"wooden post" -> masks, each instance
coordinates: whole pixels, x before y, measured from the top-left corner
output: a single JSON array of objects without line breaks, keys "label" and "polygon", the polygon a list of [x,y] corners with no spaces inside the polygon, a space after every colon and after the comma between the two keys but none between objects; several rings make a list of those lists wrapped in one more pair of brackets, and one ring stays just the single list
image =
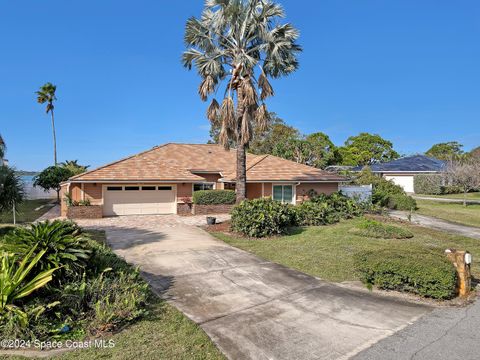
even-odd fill
[{"label": "wooden post", "polygon": [[467,251],[459,251],[455,249],[446,249],[445,252],[448,258],[453,264],[457,272],[458,278],[458,288],[459,296],[463,297],[467,296],[470,292],[471,286],[471,271],[470,273],[471,254]]},{"label": "wooden post", "polygon": [[13,202],[13,224],[16,225],[16,213],[15,202]]}]

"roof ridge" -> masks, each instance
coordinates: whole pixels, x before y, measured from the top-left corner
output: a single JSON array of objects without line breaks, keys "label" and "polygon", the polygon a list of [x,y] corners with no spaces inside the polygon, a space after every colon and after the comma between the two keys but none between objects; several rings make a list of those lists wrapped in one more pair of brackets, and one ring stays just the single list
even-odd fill
[{"label": "roof ridge", "polygon": [[91,173],[99,170],[112,165],[122,162],[135,157],[158,149],[172,144],[173,143],[166,143],[164,144],[155,146],[150,149],[131,155],[116,161],[109,163],[106,164],[91,170],[85,172],[74,176],[69,178],[68,180],[73,180],[78,179],[78,178]]}]

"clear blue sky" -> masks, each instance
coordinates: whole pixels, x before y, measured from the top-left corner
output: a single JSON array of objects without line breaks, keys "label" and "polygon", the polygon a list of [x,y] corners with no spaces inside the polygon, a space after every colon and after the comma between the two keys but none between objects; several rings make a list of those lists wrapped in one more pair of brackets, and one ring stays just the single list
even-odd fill
[{"label": "clear blue sky", "polygon": [[[204,116],[206,104],[201,102],[197,94],[198,79],[196,73],[185,71],[180,62],[185,21],[189,16],[201,14],[203,0],[165,1],[154,0],[16,1],[0,0],[0,131],[8,145],[7,157],[18,169],[39,170],[53,163],[50,119],[45,115],[43,106],[36,104],[34,93],[47,80],[58,85],[56,111],[59,160],[78,159],[81,163],[97,166],[166,142],[204,142],[208,140],[208,122]],[[303,132],[325,131],[338,146],[349,136],[364,131],[378,133],[393,142],[397,151],[406,154],[425,151],[434,143],[452,140],[461,141],[467,150],[480,144],[480,1],[422,0],[323,0],[317,1],[282,0],[288,18],[301,32],[300,44],[305,48],[300,59],[301,68],[291,76],[273,82],[277,97],[269,101],[269,109]]]}]

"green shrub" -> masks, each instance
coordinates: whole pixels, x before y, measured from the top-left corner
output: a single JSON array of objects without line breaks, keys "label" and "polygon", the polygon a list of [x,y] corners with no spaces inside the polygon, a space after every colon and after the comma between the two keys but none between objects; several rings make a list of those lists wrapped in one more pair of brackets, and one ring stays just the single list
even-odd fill
[{"label": "green shrub", "polygon": [[356,176],[355,183],[359,185],[366,185],[371,184],[373,185],[372,196],[372,203],[379,206],[385,207],[389,207],[389,203],[392,196],[401,195],[406,196],[406,194],[402,187],[378,175],[373,174],[370,169],[364,169]]},{"label": "green shrub", "polygon": [[358,272],[362,281],[368,286],[375,286],[381,289],[401,291],[413,293],[424,297],[428,297],[436,299],[448,299],[453,298],[456,294],[456,287],[457,277],[456,272],[452,264],[442,254],[430,252],[427,252],[423,249],[416,250],[412,249],[405,250],[392,248],[372,251],[367,251],[355,254],[354,259],[356,271]]},{"label": "green shrub", "polygon": [[232,230],[239,232],[250,237],[263,237],[285,233],[288,228],[295,224],[295,211],[293,205],[280,203],[269,198],[261,198],[252,200],[246,200],[233,208],[231,216],[231,222]]},{"label": "green shrub", "polygon": [[418,174],[414,176],[414,189],[415,193],[419,194],[438,195],[442,194],[442,176],[438,174]]},{"label": "green shrub", "polygon": [[417,204],[415,198],[414,200],[411,196],[400,194],[389,195],[388,200],[386,205],[389,209],[398,210],[402,210],[407,211],[414,210],[417,208]]},{"label": "green shrub", "polygon": [[234,204],[236,200],[236,196],[235,191],[231,190],[202,190],[193,192],[193,203],[200,205],[209,205],[230,204]]},{"label": "green shrub", "polygon": [[69,271],[71,276],[80,274],[88,259],[91,251],[87,247],[87,239],[76,224],[70,221],[57,220],[51,221],[47,221],[36,223],[26,227],[18,227],[12,232],[4,236],[3,240],[0,244],[0,249],[17,255],[22,257],[26,255],[32,247],[36,246],[36,253],[45,250],[45,255],[39,262],[37,266],[42,270],[58,267],[62,268],[56,275],[61,275]]},{"label": "green shrub", "polygon": [[298,225],[309,226],[315,226],[331,224],[339,221],[340,217],[339,213],[335,212],[334,208],[327,202],[315,201],[309,201],[304,201],[295,207],[296,213],[296,222]]},{"label": "green shrub", "polygon": [[364,219],[356,225],[356,227],[352,229],[352,232],[358,235],[371,238],[398,239],[402,239],[411,238],[414,236],[412,232],[407,229],[373,220],[369,219]]},{"label": "green shrub", "polygon": [[444,194],[458,194],[463,193],[462,189],[458,186],[450,185],[445,185],[447,186],[442,186],[441,193]]}]

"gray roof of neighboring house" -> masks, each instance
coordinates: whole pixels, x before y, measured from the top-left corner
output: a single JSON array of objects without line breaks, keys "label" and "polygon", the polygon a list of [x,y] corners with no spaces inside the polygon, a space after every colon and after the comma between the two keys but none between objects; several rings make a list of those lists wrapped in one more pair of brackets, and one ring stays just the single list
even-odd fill
[{"label": "gray roof of neighboring house", "polygon": [[[424,155],[412,155],[414,156],[404,157],[399,159],[384,163],[376,164],[370,166],[372,172],[439,172],[444,170],[446,164],[444,161],[433,158],[428,157]],[[353,170],[358,171],[362,169],[362,167],[357,167]]]}]

